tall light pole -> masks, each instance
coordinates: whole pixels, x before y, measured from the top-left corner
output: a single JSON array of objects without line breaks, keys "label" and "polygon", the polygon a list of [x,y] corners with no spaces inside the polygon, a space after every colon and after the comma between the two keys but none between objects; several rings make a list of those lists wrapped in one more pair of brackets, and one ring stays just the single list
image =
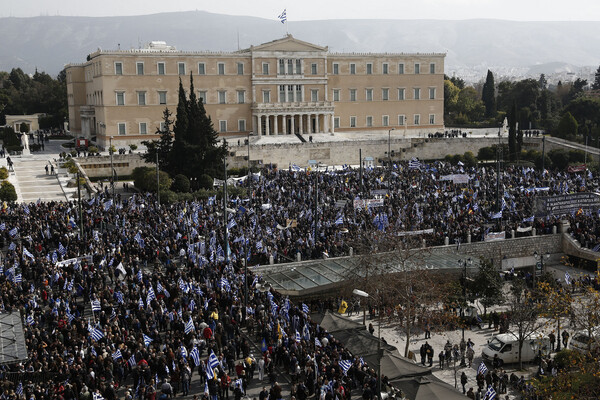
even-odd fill
[{"label": "tall light pole", "polygon": [[159,175],[159,158],[158,149],[156,152],[156,175],[157,195],[157,203],[159,207],[160,205],[160,194]]},{"label": "tall light pole", "polygon": [[115,187],[114,176],[113,157],[113,153],[112,144],[113,136],[110,136],[109,141],[109,149],[111,168],[111,176],[112,194],[113,199],[114,197]]},{"label": "tall light pole", "polygon": [[[462,289],[463,303],[460,310],[461,317],[462,331],[462,340],[464,343],[465,333],[465,326],[464,319],[465,315],[464,310],[467,303],[466,289],[467,275],[467,265],[472,266],[472,261],[470,257],[466,260],[458,260],[459,265],[463,268],[462,272],[462,276],[461,283]],[[461,362],[460,367],[466,367],[465,356],[464,350],[461,354]]]},{"label": "tall light pole", "polygon": [[533,287],[535,288],[536,279],[537,277],[537,272],[539,268],[540,274],[540,278],[543,273],[544,269],[544,257],[549,260],[550,255],[547,251],[545,255],[540,254],[539,255],[537,251],[534,252],[534,257],[536,261],[536,262],[533,268]]},{"label": "tall light pole", "polygon": [[[382,357],[381,346],[381,314],[380,305],[378,302],[378,314],[379,318],[378,329],[377,355],[378,359],[378,377],[377,381],[378,385],[378,389],[377,398],[381,399],[381,383],[382,379],[381,374],[381,361]],[[358,296],[366,298],[370,297],[368,293],[358,289],[354,289],[352,293]]]},{"label": "tall light pole", "polygon": [[391,131],[395,130],[395,128],[392,128],[388,130],[388,193],[391,197],[391,188],[390,184],[391,178],[390,179],[391,173]]}]

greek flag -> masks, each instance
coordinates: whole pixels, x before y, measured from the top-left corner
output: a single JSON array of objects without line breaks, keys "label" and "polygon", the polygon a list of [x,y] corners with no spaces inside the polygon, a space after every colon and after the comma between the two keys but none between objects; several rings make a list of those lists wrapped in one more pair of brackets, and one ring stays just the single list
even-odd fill
[{"label": "greek flag", "polygon": [[144,334],[143,335],[144,345],[147,346],[149,346],[153,340],[153,339],[148,336]]},{"label": "greek flag", "polygon": [[231,229],[237,225],[237,224],[234,218],[230,219],[230,220],[227,225],[227,229]]},{"label": "greek flag", "polygon": [[143,244],[143,238],[142,240],[141,235],[139,231],[134,237],[134,239],[138,244],[141,247],[143,247],[142,242]]},{"label": "greek flag", "polygon": [[352,364],[352,362],[348,360],[342,360],[338,362],[338,364],[342,370],[344,374],[345,375],[346,375]]},{"label": "greek flag", "polygon": [[285,8],[282,13],[277,17],[281,22],[281,23],[285,23],[287,21],[287,17],[286,10]]},{"label": "greek flag", "polygon": [[120,291],[116,292],[115,291],[115,295],[117,299],[120,304],[124,304],[124,296],[122,292]]},{"label": "greek flag", "polygon": [[206,371],[207,381],[214,378],[215,377],[213,369],[209,366],[207,364]]},{"label": "greek flag", "polygon": [[135,354],[132,354],[130,358],[129,357],[128,362],[131,368],[135,367],[137,363],[136,361]]},{"label": "greek flag", "polygon": [[528,218],[525,218],[521,221],[526,222],[534,222],[534,218],[536,217],[532,216]]},{"label": "greek flag", "polygon": [[150,300],[156,299],[156,296],[154,290],[151,285],[149,291],[148,289],[147,298],[147,302],[152,301]]},{"label": "greek flag", "polygon": [[569,273],[567,272],[565,272],[565,280],[566,284],[571,284],[571,278]]},{"label": "greek flag", "polygon": [[94,229],[93,233],[93,237],[95,241],[100,241],[100,239],[98,231],[95,231]]},{"label": "greek flag", "polygon": [[52,261],[53,263],[57,263],[58,261],[58,256],[56,251],[55,250],[52,254]]},{"label": "greek flag", "polygon": [[490,385],[487,390],[484,397],[484,400],[492,400],[496,398],[496,393],[492,386]]},{"label": "greek flag", "polygon": [[196,300],[192,299],[189,304],[188,306],[191,312],[192,311],[195,309],[196,305],[195,301]]},{"label": "greek flag", "polygon": [[301,340],[300,334],[297,330],[295,336],[295,340],[298,344]]},{"label": "greek flag", "polygon": [[107,211],[112,207],[113,203],[112,199],[109,200],[103,204],[104,210],[105,211]]},{"label": "greek flag", "polygon": [[335,221],[335,225],[342,225],[344,223],[344,219],[343,215],[340,215]]},{"label": "greek flag", "polygon": [[161,283],[160,284],[160,280],[157,284],[157,289],[158,293],[164,292],[163,291],[163,287]]},{"label": "greek flag", "polygon": [[94,328],[91,332],[91,337],[93,340],[98,341],[104,337],[104,334],[102,330],[98,328]]},{"label": "greek flag", "polygon": [[359,364],[362,366],[366,364],[362,356],[361,358],[360,356],[359,360]]},{"label": "greek flag", "polygon": [[92,311],[96,312],[101,311],[101,304],[99,300],[93,300],[91,301]]},{"label": "greek flag", "polygon": [[303,328],[303,338],[308,341],[309,339],[310,341],[310,332],[309,328],[307,324],[305,324]]},{"label": "greek flag", "polygon": [[18,232],[18,228],[16,227],[15,227],[9,231],[9,235],[12,237],[16,236]]},{"label": "greek flag", "polygon": [[90,351],[93,356],[97,356],[97,353],[94,347],[92,346],[90,349]]},{"label": "greek flag", "polygon": [[94,392],[93,395],[93,399],[91,400],[104,400],[103,396],[99,393],[98,392]]},{"label": "greek flag", "polygon": [[66,316],[67,314],[68,319],[68,322],[71,323],[72,323],[72,322],[75,318],[75,316],[74,315],[67,311]]},{"label": "greek flag", "polygon": [[22,274],[18,273],[20,274],[17,274],[14,278],[14,283],[21,283],[22,281]]},{"label": "greek flag", "polygon": [[136,277],[138,281],[138,282],[142,282],[143,278],[143,275],[141,270],[142,269],[138,270]]},{"label": "greek flag", "polygon": [[36,259],[35,258],[32,253],[28,251],[24,246],[23,249],[23,255],[28,257],[32,260]]},{"label": "greek flag", "polygon": [[241,378],[235,380],[235,386],[240,388],[240,391],[241,389],[242,393],[244,393],[243,388],[243,382]]},{"label": "greek flag", "polygon": [[257,251],[259,251],[263,249],[263,245],[262,241],[263,240],[259,241],[256,243],[256,247]]},{"label": "greek flag", "polygon": [[74,279],[73,279],[68,283],[67,287],[67,291],[70,292],[72,291],[73,287]]},{"label": "greek flag", "polygon": [[190,315],[190,317],[188,321],[185,326],[185,331],[184,329],[185,334],[187,334],[195,330],[194,324],[192,319]]},{"label": "greek flag", "polygon": [[319,339],[315,337],[315,346],[318,347],[322,347],[322,344]]},{"label": "greek flag", "polygon": [[58,252],[61,256],[65,256],[66,252],[67,252],[66,248],[62,245],[63,244],[59,242]]},{"label": "greek flag", "polygon": [[143,309],[145,305],[144,306],[144,302],[142,298],[140,296],[138,302],[139,309]]},{"label": "greek flag", "polygon": [[420,169],[422,165],[421,166],[421,162],[418,159],[414,158],[410,160],[408,165],[409,169]]},{"label": "greek flag", "polygon": [[227,279],[223,277],[220,281],[219,283],[219,287],[224,288],[227,292],[231,291],[231,288],[229,283]]},{"label": "greek flag", "polygon": [[28,315],[27,320],[27,325],[29,325],[30,326],[35,324],[35,321],[33,315]]},{"label": "greek flag", "polygon": [[6,229],[6,225],[4,222],[0,224],[0,231],[4,231]]},{"label": "greek flag", "polygon": [[23,394],[23,386],[21,381],[18,385],[15,392],[17,396],[22,396]]},{"label": "greek flag", "polygon": [[501,219],[503,217],[502,214],[502,210],[498,211],[497,213],[493,213],[490,215],[490,219]]},{"label": "greek flag", "polygon": [[112,357],[115,361],[119,359],[120,358],[122,358],[122,355],[119,349],[117,349],[113,354],[112,352]]},{"label": "greek flag", "polygon": [[217,357],[211,349],[211,352],[209,358],[209,365],[211,369],[218,367],[220,364],[220,363]]},{"label": "greek flag", "polygon": [[199,366],[201,364],[199,351],[197,347],[194,347],[190,353],[190,355],[194,362],[196,366]]},{"label": "greek flag", "polygon": [[25,205],[23,209],[23,210],[25,213],[25,214],[29,215],[30,213],[30,211],[27,205]]},{"label": "greek flag", "polygon": [[182,358],[186,358],[188,355],[187,349],[182,345],[180,347],[180,353]]},{"label": "greek flag", "polygon": [[480,374],[480,373],[484,375],[488,372],[488,370],[484,362],[482,361],[477,370],[478,374]]},{"label": "greek flag", "polygon": [[13,251],[16,249],[16,244],[13,242],[12,241],[8,248],[8,250]]}]

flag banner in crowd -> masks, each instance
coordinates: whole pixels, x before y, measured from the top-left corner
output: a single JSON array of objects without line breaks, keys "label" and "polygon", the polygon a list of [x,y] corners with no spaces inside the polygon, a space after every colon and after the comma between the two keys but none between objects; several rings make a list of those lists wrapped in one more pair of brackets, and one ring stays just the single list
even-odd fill
[{"label": "flag banner in crowd", "polygon": [[600,207],[600,194],[589,192],[576,193],[550,196],[539,196],[534,198],[533,207],[533,213],[536,217],[568,215],[579,210],[596,212]]},{"label": "flag banner in crowd", "polygon": [[470,178],[470,176],[466,174],[448,174],[450,175],[445,175],[440,177],[438,180],[441,181],[452,181],[454,185],[455,184],[467,184]]},{"label": "flag banner in crowd", "polygon": [[478,374],[480,374],[480,373],[484,375],[486,374],[488,370],[484,362],[482,361],[477,370]]},{"label": "flag banner in crowd", "polygon": [[147,346],[149,346],[153,341],[154,340],[145,334],[143,334],[144,345]]},{"label": "flag banner in crowd", "polygon": [[517,227],[516,231],[520,233],[522,233],[532,231],[532,227],[530,226],[528,227]]},{"label": "flag banner in crowd", "polygon": [[220,363],[217,357],[213,351],[211,350],[209,357],[209,361],[208,363],[211,369],[213,368],[217,368],[220,364]]},{"label": "flag banner in crowd", "polygon": [[501,231],[503,232],[489,232],[484,235],[484,241],[486,242],[498,240],[504,240],[505,238],[505,231]]},{"label": "flag banner in crowd", "polygon": [[353,205],[355,209],[376,208],[385,206],[384,205],[384,200],[383,198],[381,199],[356,199],[353,201]]},{"label": "flag banner in crowd", "polygon": [[424,229],[420,230],[410,231],[397,232],[396,235],[399,236],[410,236],[428,234],[433,234],[434,232],[433,228],[428,228],[430,229]]},{"label": "flag banner in crowd", "polygon": [[91,338],[96,341],[97,341],[101,340],[104,336],[104,334],[102,330],[98,328],[93,328],[91,332]]},{"label": "flag banner in crowd", "polygon": [[99,300],[92,300],[91,303],[92,310],[93,312],[97,312],[101,311],[101,304]]},{"label": "flag banner in crowd", "polygon": [[118,348],[116,351],[112,353],[112,357],[115,361],[122,357],[121,351]]},{"label": "flag banner in crowd", "polygon": [[565,283],[569,285],[571,284],[571,278],[569,273],[567,272],[565,272]]},{"label": "flag banner in crowd", "polygon": [[135,354],[132,354],[130,358],[128,360],[128,364],[129,364],[131,368],[135,367],[137,364],[135,356]]},{"label": "flag banner in crowd", "polygon": [[490,219],[502,219],[503,217],[503,213],[501,209],[500,211],[499,211],[495,213],[491,213],[490,215]]},{"label": "flag banner in crowd", "polygon": [[348,360],[340,360],[338,363],[338,364],[342,370],[344,375],[346,375],[352,364],[352,362]]},{"label": "flag banner in crowd", "polygon": [[186,335],[187,334],[195,330],[194,324],[191,315],[188,321],[185,325],[184,331]]},{"label": "flag banner in crowd", "polygon": [[304,303],[302,303],[302,311],[307,314],[309,314],[309,307]]},{"label": "flag banner in crowd", "polygon": [[494,400],[496,397],[496,392],[493,387],[494,386],[490,385],[487,390],[484,397],[484,400]]},{"label": "flag banner in crowd", "polygon": [[201,364],[200,355],[198,348],[195,345],[194,347],[190,353],[190,355],[194,362],[196,366],[199,366]]}]

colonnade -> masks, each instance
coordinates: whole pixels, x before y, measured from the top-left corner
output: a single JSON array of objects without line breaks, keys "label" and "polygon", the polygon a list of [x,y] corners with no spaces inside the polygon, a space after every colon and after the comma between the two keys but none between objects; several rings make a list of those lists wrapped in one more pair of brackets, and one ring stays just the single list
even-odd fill
[{"label": "colonnade", "polygon": [[333,119],[333,113],[302,113],[300,114],[255,114],[253,120],[253,130],[255,134],[260,135],[307,134],[320,133],[324,132],[333,133],[334,128]]}]

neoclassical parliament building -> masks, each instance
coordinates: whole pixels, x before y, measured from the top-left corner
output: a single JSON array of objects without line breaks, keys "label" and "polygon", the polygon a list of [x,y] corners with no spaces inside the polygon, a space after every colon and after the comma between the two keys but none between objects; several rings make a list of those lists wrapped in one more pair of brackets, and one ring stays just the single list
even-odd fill
[{"label": "neoclassical parliament building", "polygon": [[163,110],[167,107],[175,114],[178,98],[178,84],[181,77],[185,89],[189,90],[189,74],[193,75],[196,95],[204,101],[205,107],[220,135],[308,135],[346,131],[356,132],[399,130],[433,132],[443,128],[444,53],[332,53],[328,48],[298,40],[289,34],[281,39],[233,52],[197,52],[179,51],[163,42],[152,42],[146,48],[129,50],[99,50],[89,55],[85,64],[67,64],[66,69],[70,131],[76,135],[90,138],[96,135],[99,146],[106,147],[110,136],[116,148],[154,138],[161,125]]}]

